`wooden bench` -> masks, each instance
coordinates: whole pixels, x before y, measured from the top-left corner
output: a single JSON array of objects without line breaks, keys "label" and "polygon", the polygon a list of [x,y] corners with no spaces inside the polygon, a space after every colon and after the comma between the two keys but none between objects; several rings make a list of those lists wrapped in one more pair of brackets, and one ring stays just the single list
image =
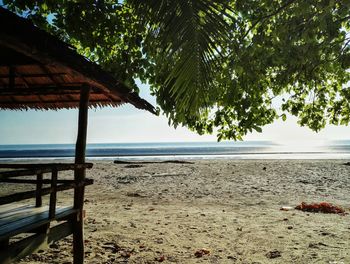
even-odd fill
[{"label": "wooden bench", "polygon": [[[81,181],[62,179],[58,179],[58,171],[70,170],[74,171],[93,167],[91,163],[79,164],[66,164],[50,163],[48,164],[0,164],[0,182],[15,184],[35,184],[35,190],[24,191],[17,193],[6,194],[0,197],[0,263],[12,263],[67,236],[74,234],[76,221],[81,221],[82,213],[82,204],[77,207],[76,203],[72,206],[56,206],[57,192],[70,189],[74,189],[76,194],[78,190],[94,182],[90,179],[85,179]],[[50,194],[49,205],[43,206],[42,196]],[[23,200],[31,199],[35,198],[35,205],[27,204],[23,204]],[[75,239],[80,239],[77,235]],[[49,174],[49,178],[45,177]]]}]

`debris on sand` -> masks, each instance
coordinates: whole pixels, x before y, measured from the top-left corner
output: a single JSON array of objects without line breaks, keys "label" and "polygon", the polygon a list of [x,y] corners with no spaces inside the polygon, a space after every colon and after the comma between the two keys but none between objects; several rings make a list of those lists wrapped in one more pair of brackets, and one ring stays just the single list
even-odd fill
[{"label": "debris on sand", "polygon": [[327,202],[315,203],[308,204],[304,202],[301,203],[301,204],[295,207],[295,209],[308,212],[323,213],[327,213],[340,214],[344,215],[345,214],[345,210],[340,207]]},{"label": "debris on sand", "polygon": [[132,164],[124,166],[124,168],[136,168],[145,167],[143,165],[135,164]]},{"label": "debris on sand", "polygon": [[210,255],[210,250],[203,248],[198,250],[197,250],[194,255],[198,258],[199,258],[205,255]]},{"label": "debris on sand", "polygon": [[135,197],[135,198],[139,197],[140,198],[144,198],[148,196],[135,192],[128,192],[127,191],[126,196],[131,197]]},{"label": "debris on sand", "polygon": [[295,209],[293,207],[287,206],[283,206],[279,209],[282,211],[289,211]]},{"label": "debris on sand", "polygon": [[277,250],[272,250],[274,251],[271,251],[265,254],[267,255],[264,255],[268,258],[272,259],[275,258],[281,257],[281,252]]},{"label": "debris on sand", "polygon": [[155,261],[160,262],[164,262],[166,259],[167,258],[163,255],[160,256],[155,258]]},{"label": "debris on sand", "polygon": [[[114,160],[114,164],[127,164],[136,165],[136,166],[140,164],[158,164],[165,163],[182,164],[194,164],[194,162],[183,160],[173,160],[155,161],[132,161],[118,160]],[[130,167],[128,168],[132,168],[134,167]]]}]

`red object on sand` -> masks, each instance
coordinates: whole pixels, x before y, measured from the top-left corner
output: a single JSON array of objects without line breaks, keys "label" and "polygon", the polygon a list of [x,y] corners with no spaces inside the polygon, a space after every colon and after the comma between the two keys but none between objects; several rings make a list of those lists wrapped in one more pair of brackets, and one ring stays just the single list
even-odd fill
[{"label": "red object on sand", "polygon": [[345,210],[338,206],[336,206],[330,203],[325,202],[308,204],[304,202],[301,203],[301,204],[295,207],[295,209],[303,211],[312,212],[330,213],[337,214],[345,214]]},{"label": "red object on sand", "polygon": [[205,255],[210,255],[210,250],[203,248],[198,250],[195,252],[195,256],[198,258],[201,257]]}]

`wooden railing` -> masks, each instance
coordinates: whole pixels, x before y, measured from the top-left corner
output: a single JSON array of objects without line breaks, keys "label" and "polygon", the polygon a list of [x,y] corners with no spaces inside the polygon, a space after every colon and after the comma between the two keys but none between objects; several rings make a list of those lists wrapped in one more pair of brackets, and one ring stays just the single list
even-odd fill
[{"label": "wooden railing", "polygon": [[[82,227],[83,200],[78,196],[84,193],[84,186],[94,182],[90,179],[76,177],[77,172],[85,174],[85,169],[93,167],[91,163],[75,164],[49,163],[47,164],[0,164],[0,182],[14,184],[31,184],[35,187],[27,191],[19,191],[15,193],[10,193],[10,189],[0,197],[0,213],[0,263],[10,264],[17,261],[25,256],[67,236],[73,234],[73,245],[78,244],[83,244],[82,230],[76,227]],[[74,194],[72,206],[56,206],[57,192],[74,188]],[[73,179],[60,179],[58,175],[60,171],[66,171],[69,170],[74,171]],[[35,198],[35,206],[13,203],[20,201],[25,200],[30,198]],[[22,233],[27,233],[30,235],[10,242],[10,238]],[[43,205],[42,197],[50,194],[48,207]],[[83,256],[84,252],[82,247],[76,249],[74,256],[77,254]],[[59,221],[53,225],[50,223],[55,220]],[[76,200],[82,201],[81,203],[76,203]],[[83,263],[76,261],[75,259],[75,263]]]},{"label": "wooden railing", "polygon": [[[55,217],[55,215],[57,192],[60,191],[79,188],[83,186],[93,184],[93,179],[84,179],[83,181],[79,181],[63,179],[58,179],[58,172],[61,171],[74,170],[92,168],[93,164],[91,163],[78,164],[58,163],[47,163],[45,164],[0,164],[0,169],[11,169],[4,171],[0,171],[0,182],[19,184],[36,184],[36,189],[34,190],[21,192],[7,195],[0,197],[0,205],[6,204],[32,198],[35,198],[35,206],[38,207],[42,206],[42,196],[50,195],[49,206],[49,218],[51,219]],[[44,179],[43,175],[49,172],[51,175],[50,179]],[[28,179],[27,176],[31,177],[36,176],[36,179]],[[48,187],[42,187],[45,185],[51,185]]]}]

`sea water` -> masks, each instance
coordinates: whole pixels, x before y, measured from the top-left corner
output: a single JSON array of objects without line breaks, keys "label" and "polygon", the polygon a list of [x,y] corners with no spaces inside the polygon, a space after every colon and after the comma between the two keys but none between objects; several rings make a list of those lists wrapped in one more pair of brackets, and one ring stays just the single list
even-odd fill
[{"label": "sea water", "polygon": [[[160,143],[114,143],[92,144],[87,144],[87,157],[91,159],[208,159],[212,158],[249,159],[350,159],[350,140],[340,140],[338,141],[330,141],[319,144],[308,145],[303,142],[298,142],[280,143],[269,141],[218,142],[182,142]],[[74,157],[74,144],[30,144],[26,145],[0,145],[0,160],[6,160],[31,159],[69,159]]]}]

